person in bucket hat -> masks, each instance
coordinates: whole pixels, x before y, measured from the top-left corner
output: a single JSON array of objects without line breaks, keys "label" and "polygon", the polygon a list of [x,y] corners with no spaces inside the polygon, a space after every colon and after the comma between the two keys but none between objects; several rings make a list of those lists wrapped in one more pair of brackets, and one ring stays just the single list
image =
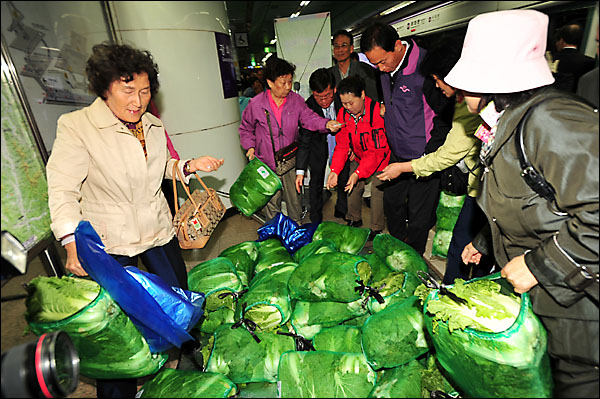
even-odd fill
[{"label": "person in bucket hat", "polygon": [[[544,57],[549,19],[545,14],[532,10],[510,10],[481,14],[469,22],[460,59],[444,80],[450,85],[462,90],[471,112],[478,112],[486,124],[475,134],[483,140],[480,156],[484,168],[482,185],[477,200],[488,218],[491,234],[480,233],[463,251],[463,261],[477,263],[482,253],[493,253],[503,276],[512,284],[516,293],[529,292],[534,310],[546,328],[556,397],[598,397],[599,387],[599,307],[599,256],[599,203],[598,164],[599,143],[597,110],[578,97],[549,87],[554,80]],[[547,193],[530,187],[521,173],[518,151],[523,151],[533,168],[549,187]],[[518,126],[523,118],[522,145],[516,143]]]}]

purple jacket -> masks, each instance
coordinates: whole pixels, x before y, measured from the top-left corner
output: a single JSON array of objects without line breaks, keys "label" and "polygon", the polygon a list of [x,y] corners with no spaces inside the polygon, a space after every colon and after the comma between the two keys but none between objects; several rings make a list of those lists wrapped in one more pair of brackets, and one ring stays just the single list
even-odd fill
[{"label": "purple jacket", "polygon": [[397,157],[405,159],[417,159],[425,153],[435,151],[444,141],[451,124],[452,112],[446,117],[446,111],[450,111],[449,107],[453,107],[453,102],[440,96],[440,91],[431,84],[427,84],[424,76],[419,73],[418,68],[426,53],[424,49],[418,47],[414,41],[410,40],[409,53],[405,59],[401,68],[396,74],[394,88],[392,93],[389,73],[380,73],[384,101],[386,106],[385,127],[389,146]]},{"label": "purple jacket", "polygon": [[282,115],[282,124],[281,129],[274,115],[270,105],[268,96],[269,90],[265,91],[250,100],[242,115],[242,120],[239,128],[240,140],[242,146],[246,151],[251,148],[255,148],[255,156],[275,171],[274,154],[268,127],[265,109],[269,111],[271,127],[276,151],[298,140],[299,134],[299,125],[308,130],[327,133],[326,125],[329,119],[320,116],[309,108],[301,96],[293,92],[289,93],[283,106]]}]

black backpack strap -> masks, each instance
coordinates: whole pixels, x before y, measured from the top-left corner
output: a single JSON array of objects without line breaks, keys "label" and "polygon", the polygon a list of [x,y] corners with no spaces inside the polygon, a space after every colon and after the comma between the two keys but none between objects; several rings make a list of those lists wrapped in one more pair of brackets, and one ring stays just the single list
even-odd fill
[{"label": "black backpack strap", "polygon": [[555,200],[555,193],[553,188],[548,184],[544,178],[533,166],[529,161],[524,151],[523,136],[523,129],[531,113],[535,108],[535,107],[545,101],[543,101],[529,108],[517,126],[515,138],[515,147],[521,170],[521,175],[530,188],[542,197],[551,202]]},{"label": "black backpack strap", "polygon": [[375,101],[371,99],[370,108],[370,115],[369,113],[370,121],[370,127],[373,127],[373,116],[375,105]]}]

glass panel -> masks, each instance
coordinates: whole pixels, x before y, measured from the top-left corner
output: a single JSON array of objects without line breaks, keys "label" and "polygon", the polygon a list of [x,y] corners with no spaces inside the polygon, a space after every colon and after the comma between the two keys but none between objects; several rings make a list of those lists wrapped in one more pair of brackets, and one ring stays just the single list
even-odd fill
[{"label": "glass panel", "polygon": [[24,91],[46,149],[50,153],[56,134],[56,123],[60,115],[89,105],[96,98],[87,91],[87,83],[85,75],[85,65],[93,45],[109,39],[101,3],[97,1],[1,1],[1,19],[2,33],[10,55],[19,76]]}]

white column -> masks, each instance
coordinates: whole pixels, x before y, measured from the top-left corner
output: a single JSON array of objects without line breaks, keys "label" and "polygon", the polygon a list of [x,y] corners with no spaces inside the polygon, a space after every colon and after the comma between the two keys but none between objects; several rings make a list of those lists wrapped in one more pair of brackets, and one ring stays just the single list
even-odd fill
[{"label": "white column", "polygon": [[[176,150],[182,158],[188,158],[209,155],[225,159],[225,163],[217,172],[199,174],[207,186],[228,193],[231,186],[246,164],[244,153],[240,145],[238,129],[240,120],[238,96],[225,99],[223,89],[215,36],[215,32],[230,34],[224,1],[111,1],[110,4],[118,42],[150,51],[158,66],[160,87],[155,100],[161,114],[161,118]],[[200,188],[199,182],[193,180],[191,189]],[[222,197],[224,204],[230,207],[229,198]]]}]

